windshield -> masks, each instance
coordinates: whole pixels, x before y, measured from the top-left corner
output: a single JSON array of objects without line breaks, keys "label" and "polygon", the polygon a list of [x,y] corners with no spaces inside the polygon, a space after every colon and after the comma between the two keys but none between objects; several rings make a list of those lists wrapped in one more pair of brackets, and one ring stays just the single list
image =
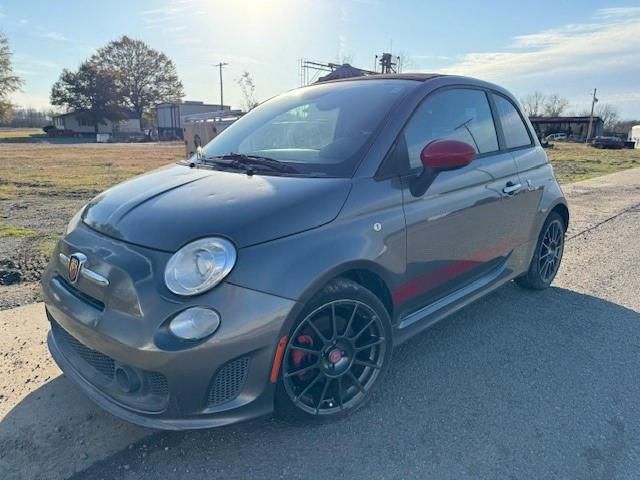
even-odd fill
[{"label": "windshield", "polygon": [[341,177],[351,177],[375,133],[391,108],[414,83],[401,80],[361,80],[317,85],[292,91],[274,98],[260,105],[226,129],[204,147],[204,158],[213,158],[233,154],[265,157],[290,164],[299,173],[310,175]]}]

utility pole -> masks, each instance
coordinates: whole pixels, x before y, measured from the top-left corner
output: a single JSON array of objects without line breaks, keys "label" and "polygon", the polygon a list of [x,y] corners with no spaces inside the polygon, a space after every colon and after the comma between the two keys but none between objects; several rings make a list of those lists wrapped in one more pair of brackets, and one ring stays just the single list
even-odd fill
[{"label": "utility pole", "polygon": [[593,121],[594,111],[595,105],[598,101],[597,97],[596,96],[597,90],[595,87],[592,96],[592,101],[590,117],[587,136],[585,144],[586,143],[588,143],[592,133]]},{"label": "utility pole", "polygon": [[222,110],[224,105],[223,98],[223,84],[222,71],[223,67],[229,65],[228,63],[221,62],[217,64],[212,65],[215,67],[219,67],[220,89],[220,109]]}]

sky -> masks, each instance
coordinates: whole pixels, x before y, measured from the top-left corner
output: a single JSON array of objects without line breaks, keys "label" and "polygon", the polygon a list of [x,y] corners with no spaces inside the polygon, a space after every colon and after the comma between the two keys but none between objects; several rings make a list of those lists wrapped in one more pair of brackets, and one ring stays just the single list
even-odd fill
[{"label": "sky", "polygon": [[334,62],[347,58],[353,65],[372,70],[375,55],[389,50],[405,59],[403,71],[433,72],[463,74],[498,83],[520,97],[537,90],[547,94],[557,93],[570,99],[572,111],[579,112],[590,107],[590,93],[597,86],[599,101],[616,106],[622,118],[640,118],[640,6],[637,1],[563,0],[512,1],[442,0],[119,0],[94,2],[86,0],[44,1],[0,0],[0,28],[7,36],[14,54],[14,69],[25,81],[22,91],[12,96],[13,103],[40,108],[48,106],[50,87],[64,68],[74,69],[101,46],[125,34],[142,40],[172,58],[185,87],[186,99],[219,103],[218,70],[212,65],[221,61],[229,63],[224,72],[225,103],[237,108],[243,103],[237,80],[245,70],[253,77],[259,101],[299,86],[299,58],[322,62]]}]

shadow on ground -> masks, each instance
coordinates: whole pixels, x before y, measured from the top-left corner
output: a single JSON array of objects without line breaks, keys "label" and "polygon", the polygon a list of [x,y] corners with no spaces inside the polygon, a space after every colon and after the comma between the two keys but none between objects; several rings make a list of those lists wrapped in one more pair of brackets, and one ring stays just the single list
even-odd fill
[{"label": "shadow on ground", "polygon": [[[336,423],[297,426],[269,419],[213,430],[182,433],[158,433],[78,474],[75,478],[250,478],[635,478],[640,477],[640,313],[597,298],[556,287],[544,292],[528,292],[509,285],[423,333],[398,349],[387,377],[370,403],[354,415]],[[87,401],[78,390],[68,390],[65,380],[55,380],[28,397],[7,416],[0,429],[20,428],[21,419],[46,416],[31,397],[57,393],[49,408],[64,408]],[[51,435],[49,450],[64,458],[58,435]],[[124,425],[106,415],[100,426],[108,436],[110,425]],[[1,450],[10,454],[12,447],[3,432]],[[32,452],[33,461],[46,452]]]}]

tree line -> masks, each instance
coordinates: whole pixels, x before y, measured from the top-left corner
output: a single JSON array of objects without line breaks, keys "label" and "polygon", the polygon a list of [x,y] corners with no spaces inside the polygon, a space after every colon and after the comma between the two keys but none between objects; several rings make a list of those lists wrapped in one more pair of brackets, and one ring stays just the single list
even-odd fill
[{"label": "tree line", "polygon": [[[152,109],[157,103],[179,101],[184,95],[183,85],[179,78],[174,64],[165,54],[153,49],[142,41],[125,36],[109,43],[81,64],[77,70],[64,69],[51,89],[50,104],[78,113],[80,119],[94,126],[96,133],[100,124],[127,118],[137,118],[142,121],[152,115]],[[10,95],[20,89],[24,82],[14,71],[11,59],[12,53],[6,36],[0,31],[0,124],[41,124],[46,113],[32,109],[15,109],[9,101]]]},{"label": "tree line", "polygon": [[[588,116],[592,113],[590,109],[584,109],[576,112],[571,110],[570,102],[566,98],[556,94],[547,95],[539,91],[536,91],[521,98],[520,102],[526,115],[530,117],[554,117],[574,114],[580,116]],[[594,116],[600,117],[603,120],[605,129],[612,132],[624,132],[627,124],[636,124],[635,121],[621,121],[617,108],[610,104],[597,102],[594,111]]]},{"label": "tree line", "polygon": [[22,79],[15,74],[13,69],[11,57],[12,56],[7,37],[0,31],[0,122],[4,123],[11,118],[12,106],[9,100],[9,96],[14,92],[19,90],[23,83]]},{"label": "tree line", "polygon": [[158,103],[179,101],[184,95],[183,85],[178,77],[174,63],[163,53],[153,49],[142,41],[125,36],[109,43],[83,62],[76,71],[64,69],[59,78],[52,87],[50,99],[52,105],[64,107],[79,114],[79,118],[93,125],[97,134],[99,124],[130,118],[136,118],[142,120],[151,116],[153,107]]}]

